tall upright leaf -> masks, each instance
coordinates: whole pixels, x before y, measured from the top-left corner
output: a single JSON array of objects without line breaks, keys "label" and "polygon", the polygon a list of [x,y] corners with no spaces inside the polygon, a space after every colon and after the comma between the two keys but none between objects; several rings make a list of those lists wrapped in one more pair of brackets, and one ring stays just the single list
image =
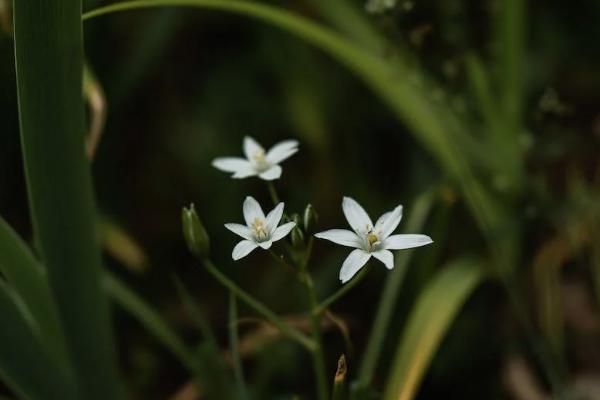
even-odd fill
[{"label": "tall upright leaf", "polygon": [[452,263],[439,273],[420,295],[410,316],[397,349],[386,391],[383,400],[410,400],[415,396],[418,386],[424,375],[444,336],[462,305],[484,277],[484,273],[479,262],[469,259],[462,259]]},{"label": "tall upright leaf", "polygon": [[115,353],[111,335],[107,302],[102,293],[100,281],[100,253],[94,228],[95,210],[89,166],[84,153],[83,105],[82,96],[83,43],[81,20],[81,0],[48,1],[44,0],[17,0],[14,4],[14,24],[17,80],[22,145],[29,199],[36,238],[40,246],[42,261],[46,265],[51,288],[57,303],[71,361],[74,367],[80,397],[87,399],[116,399],[120,397],[115,364]]}]

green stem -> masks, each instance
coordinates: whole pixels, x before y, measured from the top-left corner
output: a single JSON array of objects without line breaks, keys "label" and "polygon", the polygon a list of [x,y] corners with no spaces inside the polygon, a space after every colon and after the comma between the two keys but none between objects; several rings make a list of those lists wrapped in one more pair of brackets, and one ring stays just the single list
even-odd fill
[{"label": "green stem", "polygon": [[337,301],[345,295],[354,287],[364,279],[368,272],[370,264],[368,264],[360,270],[357,275],[346,284],[341,287],[334,293],[328,297],[317,306],[315,310],[316,313],[319,314],[323,313],[328,307]]},{"label": "green stem", "polygon": [[316,345],[311,353],[313,361],[313,365],[317,386],[317,398],[321,400],[327,400],[328,396],[328,383],[326,371],[326,367],[321,334],[321,315],[317,312],[318,304],[313,282],[309,274],[304,270],[303,282],[308,296],[310,309],[310,325],[312,338]]},{"label": "green stem", "polygon": [[274,204],[276,205],[280,203],[280,199],[278,195],[277,191],[273,182],[272,181],[268,181],[267,184],[267,188],[268,186],[269,193]]},{"label": "green stem", "polygon": [[260,314],[268,320],[280,330],[283,334],[296,341],[307,349],[312,352],[316,346],[313,340],[307,337],[301,332],[290,326],[268,308],[249,294],[239,287],[230,279],[226,276],[214,265],[210,259],[204,258],[203,263],[207,271],[220,283],[226,287],[237,296],[240,300]]},{"label": "green stem", "polygon": [[239,398],[243,400],[249,399],[244,377],[244,376],[239,349],[238,324],[238,319],[237,300],[235,294],[230,291],[229,306],[229,332],[230,350],[232,359],[235,378],[238,391]]}]

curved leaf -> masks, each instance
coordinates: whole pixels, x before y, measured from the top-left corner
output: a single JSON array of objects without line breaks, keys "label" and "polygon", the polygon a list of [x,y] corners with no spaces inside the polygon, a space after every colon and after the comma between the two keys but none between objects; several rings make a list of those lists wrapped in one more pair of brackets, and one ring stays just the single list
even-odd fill
[{"label": "curved leaf", "polygon": [[480,262],[470,259],[463,259],[452,263],[445,268],[428,285],[418,298],[415,306],[409,318],[403,335],[398,346],[384,398],[386,400],[409,400],[413,398],[424,375],[444,336],[461,307],[469,296],[485,276]]}]

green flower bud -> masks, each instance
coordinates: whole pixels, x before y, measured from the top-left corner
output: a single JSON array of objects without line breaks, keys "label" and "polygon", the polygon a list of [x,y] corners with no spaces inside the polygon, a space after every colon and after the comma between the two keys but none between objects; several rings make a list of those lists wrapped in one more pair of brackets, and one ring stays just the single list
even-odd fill
[{"label": "green flower bud", "polygon": [[305,232],[310,233],[312,233],[316,226],[318,219],[318,215],[312,204],[308,204],[304,212],[303,224]]},{"label": "green flower bud", "polygon": [[305,245],[304,240],[304,234],[303,234],[301,229],[297,226],[296,226],[292,229],[291,234],[291,238],[292,244],[295,249],[303,249]]},{"label": "green flower bud", "polygon": [[197,257],[204,257],[209,254],[210,240],[208,234],[198,216],[193,203],[192,203],[189,208],[182,208],[182,218],[183,234],[189,250]]}]

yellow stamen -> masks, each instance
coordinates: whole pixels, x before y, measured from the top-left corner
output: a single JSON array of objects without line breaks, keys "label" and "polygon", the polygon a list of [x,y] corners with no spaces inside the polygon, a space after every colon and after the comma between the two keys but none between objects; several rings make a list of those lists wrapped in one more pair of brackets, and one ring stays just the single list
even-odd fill
[{"label": "yellow stamen", "polygon": [[368,241],[370,246],[372,246],[374,243],[378,242],[378,239],[377,235],[373,234],[374,233],[369,233],[367,236],[367,241]]},{"label": "yellow stamen", "polygon": [[251,224],[254,230],[256,235],[259,239],[263,239],[266,238],[267,234],[264,225],[264,221],[257,217],[254,220]]}]

